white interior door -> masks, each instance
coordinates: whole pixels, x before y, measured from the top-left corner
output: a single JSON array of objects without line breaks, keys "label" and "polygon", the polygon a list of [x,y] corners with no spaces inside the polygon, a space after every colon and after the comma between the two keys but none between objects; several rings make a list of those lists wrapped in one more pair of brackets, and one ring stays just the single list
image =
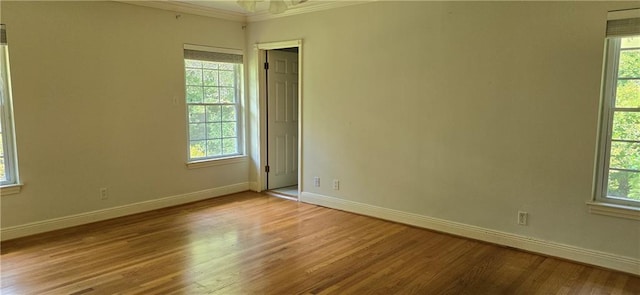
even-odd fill
[{"label": "white interior door", "polygon": [[267,125],[268,131],[267,141],[269,170],[268,175],[268,189],[272,189],[296,185],[298,181],[298,83],[298,53],[276,50],[270,50],[267,54],[267,61],[268,65],[267,76]]}]

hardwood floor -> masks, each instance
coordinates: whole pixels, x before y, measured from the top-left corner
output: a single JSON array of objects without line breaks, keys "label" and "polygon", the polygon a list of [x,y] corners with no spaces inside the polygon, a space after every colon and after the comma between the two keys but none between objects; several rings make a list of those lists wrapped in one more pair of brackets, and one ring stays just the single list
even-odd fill
[{"label": "hardwood floor", "polygon": [[250,192],[228,196],[4,242],[1,251],[1,294],[326,294],[640,294],[640,278],[622,273],[596,268],[376,219]]}]

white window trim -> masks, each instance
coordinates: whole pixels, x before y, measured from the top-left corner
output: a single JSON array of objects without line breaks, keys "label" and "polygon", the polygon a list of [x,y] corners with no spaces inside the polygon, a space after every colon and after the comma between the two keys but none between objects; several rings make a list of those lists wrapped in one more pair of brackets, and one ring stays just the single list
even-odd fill
[{"label": "white window trim", "polygon": [[[605,44],[603,73],[599,121],[598,140],[596,160],[596,169],[593,194],[593,199],[586,203],[590,213],[636,220],[640,220],[640,202],[607,197],[609,163],[611,139],[613,112],[611,103],[616,94],[615,86],[617,82],[617,68],[619,59],[620,43],[616,42],[607,37]],[[608,20],[622,19],[636,17],[640,17],[640,9],[635,9],[631,10],[610,12],[608,16]]]},{"label": "white window trim", "polygon": [[0,196],[5,196],[9,195],[18,194],[20,193],[23,186],[23,184],[15,184],[11,185],[5,185],[0,187]]},{"label": "white window trim", "polygon": [[187,169],[195,169],[207,167],[224,165],[240,163],[244,163],[248,162],[248,157],[245,155],[240,155],[238,156],[224,157],[190,162],[186,163]]},{"label": "white window trim", "polygon": [[[238,125],[237,134],[239,154],[233,155],[225,155],[218,157],[211,158],[191,159],[189,145],[190,147],[189,126],[188,119],[186,121],[187,142],[186,167],[189,169],[194,169],[213,166],[224,165],[243,162],[247,161],[246,130],[246,117],[245,88],[246,60],[240,65],[239,82],[239,86],[237,90],[237,95],[238,103],[236,104],[237,108],[236,112]],[[183,44],[183,50],[192,50],[232,54],[246,56],[243,50],[237,49],[214,47],[190,44]],[[185,111],[187,118],[189,114],[188,105],[186,102],[186,87],[185,90]],[[183,63],[183,70],[186,68]]]},{"label": "white window trim", "polygon": [[[11,79],[9,59],[9,50],[7,44],[2,44],[0,50],[0,58],[5,66],[1,79],[4,84],[2,88],[2,98],[0,102],[0,112],[2,112],[2,124],[3,128],[2,133],[4,148],[5,169],[6,181],[0,183],[1,191],[2,195],[18,193],[21,187],[19,175],[16,146],[15,130],[12,100]],[[4,24],[2,29],[4,32]]]},{"label": "white window trim", "polygon": [[600,202],[594,201],[596,202],[586,202],[590,213],[596,214],[616,217],[636,220],[640,220],[640,208],[628,206],[609,203]]}]

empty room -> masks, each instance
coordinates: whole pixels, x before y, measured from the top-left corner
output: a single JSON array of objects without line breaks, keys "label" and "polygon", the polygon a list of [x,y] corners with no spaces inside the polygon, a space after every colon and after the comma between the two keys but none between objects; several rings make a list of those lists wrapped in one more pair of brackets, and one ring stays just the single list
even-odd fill
[{"label": "empty room", "polygon": [[640,1],[361,1],[277,0],[169,1],[0,1],[1,44],[0,165],[0,294],[640,294]]}]

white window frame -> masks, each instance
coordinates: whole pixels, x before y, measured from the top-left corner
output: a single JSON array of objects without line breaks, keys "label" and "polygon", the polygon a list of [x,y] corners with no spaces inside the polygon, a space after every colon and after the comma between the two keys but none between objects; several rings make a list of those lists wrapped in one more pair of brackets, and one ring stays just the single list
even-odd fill
[{"label": "white window frame", "polygon": [[[245,124],[244,79],[244,71],[245,63],[243,62],[237,65],[235,102],[236,116],[236,123],[237,153],[231,154],[224,154],[217,156],[195,158],[191,158],[190,148],[191,144],[191,140],[189,116],[189,105],[197,105],[189,103],[187,99],[186,62],[187,58],[185,56],[183,68],[185,72],[185,79],[183,84],[185,87],[185,103],[187,142],[187,168],[197,168],[215,165],[228,164],[242,162],[246,161],[245,130]],[[242,50],[195,45],[189,44],[185,44],[183,49],[188,50],[237,55],[245,57]]]},{"label": "white window frame", "polygon": [[[618,67],[620,58],[621,46],[621,38],[635,36],[640,36],[640,32],[634,31],[629,34],[619,35],[609,32],[611,28],[608,27],[608,35],[605,41],[605,49],[601,104],[599,139],[598,146],[597,163],[597,169],[595,175],[594,195],[592,201],[588,202],[590,212],[600,214],[632,219],[640,220],[640,201],[623,198],[608,196],[608,186],[610,166],[611,146],[613,140],[612,135],[614,114],[617,112],[640,112],[640,108],[616,108],[615,103],[618,78]],[[608,20],[615,20],[640,19],[640,9],[629,10],[609,13]]]},{"label": "white window frame", "polygon": [[3,152],[5,175],[6,180],[0,180],[0,185],[3,195],[12,193],[19,192],[19,180],[17,154],[15,143],[15,131],[13,117],[12,97],[9,60],[9,53],[8,46],[6,42],[6,29],[4,25],[1,25],[3,39],[0,45],[0,59],[2,59],[0,71],[0,116],[1,124],[0,131],[2,135]]}]

